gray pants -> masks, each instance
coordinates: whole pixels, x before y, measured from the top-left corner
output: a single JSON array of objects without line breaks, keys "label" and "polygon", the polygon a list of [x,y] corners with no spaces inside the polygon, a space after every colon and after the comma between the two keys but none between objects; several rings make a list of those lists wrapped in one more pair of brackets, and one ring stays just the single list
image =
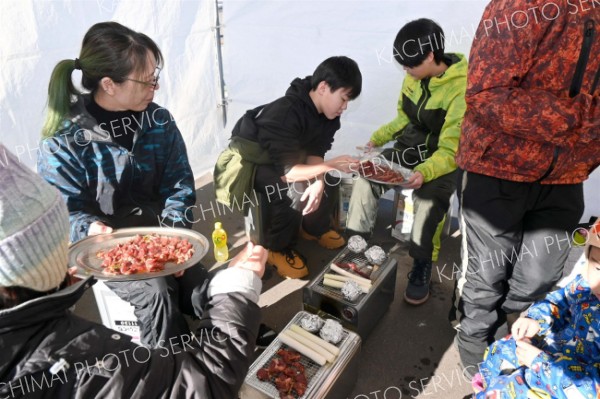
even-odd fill
[{"label": "gray pants", "polygon": [[153,348],[164,347],[179,343],[182,335],[191,333],[183,314],[200,317],[202,308],[205,282],[208,282],[208,274],[206,270],[200,263],[187,269],[181,277],[177,278],[170,276],[133,281],[109,282],[104,283],[122,299],[130,303],[134,308],[134,313],[138,320],[140,331],[140,340],[143,345]]},{"label": "gray pants", "polygon": [[[454,171],[422,185],[419,189],[413,191],[414,211],[414,221],[410,237],[409,255],[415,259],[437,260],[437,251],[433,249],[439,245],[439,238],[441,234],[441,227],[450,204],[450,198],[456,188],[457,171]],[[378,200],[391,186],[372,183],[365,179],[359,178],[354,183],[349,206],[346,228],[359,233],[371,233],[374,227],[378,210]]]},{"label": "gray pants", "polygon": [[581,218],[584,208],[583,184],[544,185],[537,182],[528,183],[514,182],[469,172],[461,172],[460,199],[461,206],[462,260],[461,272],[457,284],[451,318],[459,321],[457,342],[463,365],[473,369],[481,362],[486,348],[494,339],[497,329],[505,324],[507,314],[522,312],[534,301],[543,297],[560,278],[571,247],[571,234]]}]

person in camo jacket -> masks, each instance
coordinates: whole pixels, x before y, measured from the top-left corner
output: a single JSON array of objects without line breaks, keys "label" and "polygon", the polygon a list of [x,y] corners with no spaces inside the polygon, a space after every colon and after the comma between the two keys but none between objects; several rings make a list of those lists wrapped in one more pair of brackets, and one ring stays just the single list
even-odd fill
[{"label": "person in camo jacket", "polygon": [[467,107],[456,161],[462,171],[459,187],[463,266],[457,284],[452,315],[458,321],[456,342],[467,373],[473,374],[500,326],[504,326],[507,314],[523,311],[535,300],[547,293],[561,276],[569,251],[571,233],[579,223],[584,208],[583,183],[600,162],[600,113],[598,84],[600,64],[600,9],[564,0],[548,3],[541,0],[499,0],[488,3],[471,50],[466,99]]}]

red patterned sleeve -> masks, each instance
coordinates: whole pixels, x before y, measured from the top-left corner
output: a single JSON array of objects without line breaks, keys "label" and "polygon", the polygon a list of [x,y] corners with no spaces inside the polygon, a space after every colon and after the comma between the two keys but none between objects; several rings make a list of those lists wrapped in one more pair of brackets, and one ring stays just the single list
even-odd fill
[{"label": "red patterned sleeve", "polygon": [[[493,0],[487,7],[480,22],[470,55],[470,65],[466,99],[468,111],[480,126],[537,142],[549,142],[560,146],[571,145],[580,138],[592,140],[599,127],[598,98],[591,95],[583,87],[581,93],[570,98],[568,94],[583,41],[585,21],[596,14],[573,9],[566,0],[547,1]],[[598,65],[594,55],[600,48],[600,34],[596,32],[586,76],[586,85]]]}]

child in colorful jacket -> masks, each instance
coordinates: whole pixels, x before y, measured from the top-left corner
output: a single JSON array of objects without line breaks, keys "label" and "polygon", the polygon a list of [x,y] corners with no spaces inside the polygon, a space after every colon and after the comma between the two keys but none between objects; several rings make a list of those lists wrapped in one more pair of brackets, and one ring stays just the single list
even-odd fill
[{"label": "child in colorful jacket", "polygon": [[485,389],[475,395],[476,399],[486,399],[492,397],[504,398],[507,393],[510,398],[567,398],[572,399],[597,398],[600,391],[600,347],[598,339],[600,333],[600,220],[595,223],[590,231],[586,250],[587,268],[570,283],[566,287],[548,294],[545,299],[537,302],[528,309],[525,316],[518,319],[512,326],[512,337],[505,338],[495,343],[488,349],[484,361],[480,367],[481,374],[475,376],[474,386],[481,382]]}]

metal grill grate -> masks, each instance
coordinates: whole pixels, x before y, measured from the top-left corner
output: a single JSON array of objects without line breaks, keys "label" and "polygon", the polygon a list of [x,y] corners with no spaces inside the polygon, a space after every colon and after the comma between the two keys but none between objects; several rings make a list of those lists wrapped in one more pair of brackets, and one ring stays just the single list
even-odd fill
[{"label": "metal grill grate", "polygon": [[[280,349],[288,349],[293,350],[276,338],[273,342],[252,365],[244,382],[248,384],[272,398],[280,398],[279,393],[273,381],[263,381],[259,380],[256,374],[261,368],[268,367],[271,360],[278,357],[277,352]],[[328,362],[324,366],[320,366],[302,354],[300,362],[305,368],[305,374],[308,382],[306,391],[304,395],[300,397],[294,394],[294,398],[303,398],[308,397],[316,384],[322,381],[322,377],[328,373],[333,366]],[[337,358],[341,358],[348,350],[346,343],[349,337],[348,331],[344,329],[343,335],[341,341],[336,346],[340,349],[340,353]],[[296,324],[300,325],[301,320],[311,314],[304,312],[299,312],[286,327],[287,329],[292,324]]]},{"label": "metal grill grate", "polygon": [[[330,272],[330,267],[331,263],[354,263],[360,267],[370,265],[372,265],[366,258],[363,253],[355,253],[346,248],[342,251],[333,259],[316,280],[317,284],[313,288],[327,296],[347,305],[355,305],[365,299],[368,294],[362,294],[354,301],[348,301],[342,294],[340,289],[329,287],[323,285],[324,274]],[[381,266],[375,268],[371,274],[371,280],[374,288],[378,281],[382,273],[391,262],[388,258]]]},{"label": "metal grill grate", "polygon": [[[346,248],[341,252],[333,259],[331,263],[339,263],[337,262],[347,263],[351,262],[356,264],[360,267],[374,264],[370,263],[364,255],[364,253],[354,253]],[[371,277],[372,282],[375,283],[381,274],[383,269],[389,262],[386,260],[382,266],[378,267],[372,272]]]}]

